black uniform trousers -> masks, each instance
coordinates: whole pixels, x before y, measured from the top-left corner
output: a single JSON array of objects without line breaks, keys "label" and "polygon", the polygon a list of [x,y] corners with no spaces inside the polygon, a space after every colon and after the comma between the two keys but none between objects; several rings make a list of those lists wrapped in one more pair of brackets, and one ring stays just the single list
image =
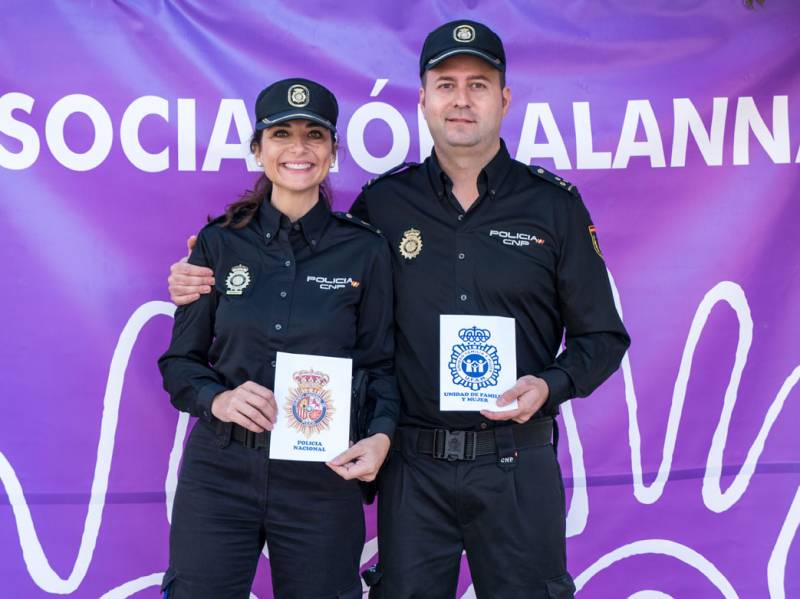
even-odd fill
[{"label": "black uniform trousers", "polygon": [[165,575],[162,590],[168,599],[246,599],[249,595],[257,565],[265,540],[268,548],[274,595],[277,599],[360,599],[362,593],[358,570],[365,534],[362,500],[357,482],[343,480],[322,463],[269,460],[268,449],[253,449],[220,436],[206,422],[198,421],[192,431],[184,453],[173,509],[170,536],[170,566]]},{"label": "black uniform trousers", "polygon": [[379,550],[378,582],[371,587],[370,599],[451,599],[455,597],[462,551],[466,551],[476,597],[480,599],[567,599],[573,597],[575,587],[566,567],[564,486],[552,444],[519,448],[515,467],[500,466],[497,454],[479,456],[473,461],[448,461],[417,453],[415,435],[402,434],[400,446],[394,448],[380,475],[378,512]]}]

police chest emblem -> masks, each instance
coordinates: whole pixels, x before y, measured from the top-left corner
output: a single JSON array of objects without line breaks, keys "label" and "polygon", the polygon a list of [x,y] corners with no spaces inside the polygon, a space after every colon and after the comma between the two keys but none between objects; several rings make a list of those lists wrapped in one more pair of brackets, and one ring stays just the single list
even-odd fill
[{"label": "police chest emblem", "polygon": [[475,38],[475,31],[473,27],[467,24],[463,24],[456,27],[453,32],[453,36],[456,41],[461,42],[467,43],[473,41]]},{"label": "police chest emblem", "polygon": [[291,106],[299,108],[307,106],[310,100],[310,94],[308,89],[306,86],[299,84],[295,84],[288,89],[288,101]]},{"label": "police chest emblem", "polygon": [[410,260],[417,257],[421,252],[423,244],[420,230],[412,228],[405,231],[398,247],[401,255],[405,258]]},{"label": "police chest emblem", "polygon": [[284,407],[288,422],[290,427],[298,431],[308,438],[329,428],[332,416],[335,412],[333,399],[329,390],[325,388],[331,379],[327,374],[312,369],[298,371],[293,374],[293,379],[298,386],[290,390]]},{"label": "police chest emblem", "polygon": [[469,388],[474,391],[490,386],[496,385],[501,369],[496,347],[486,343],[491,336],[490,330],[474,327],[461,329],[458,334],[463,343],[454,345],[448,365],[453,383]]},{"label": "police chest emblem", "polygon": [[250,283],[251,279],[248,267],[240,264],[231,268],[226,280],[227,295],[242,295],[243,291]]}]

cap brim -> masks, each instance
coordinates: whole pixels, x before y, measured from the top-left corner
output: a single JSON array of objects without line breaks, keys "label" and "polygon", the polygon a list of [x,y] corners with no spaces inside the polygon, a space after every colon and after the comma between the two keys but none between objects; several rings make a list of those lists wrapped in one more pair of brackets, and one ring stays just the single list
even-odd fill
[{"label": "cap brim", "polygon": [[459,54],[467,54],[476,56],[483,59],[492,66],[501,71],[505,71],[505,66],[500,59],[489,54],[473,48],[465,47],[461,48],[454,48],[447,50],[432,58],[425,64],[424,70],[426,71],[436,66],[446,59]]},{"label": "cap brim", "polygon": [[337,133],[336,128],[331,122],[312,112],[299,109],[295,110],[279,113],[271,118],[265,118],[257,122],[255,127],[257,130],[261,129],[265,129],[290,120],[308,120],[319,124],[325,127],[335,134]]}]

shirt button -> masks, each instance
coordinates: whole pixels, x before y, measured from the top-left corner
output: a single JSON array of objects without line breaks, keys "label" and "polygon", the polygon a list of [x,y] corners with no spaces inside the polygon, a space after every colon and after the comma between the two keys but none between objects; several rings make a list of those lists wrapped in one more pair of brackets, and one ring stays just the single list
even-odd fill
[{"label": "shirt button", "polygon": [[493,197],[496,193],[494,189],[491,189],[490,192],[490,193]]},{"label": "shirt button", "polygon": [[317,241],[312,239],[311,241],[311,245],[314,246],[317,244]]},{"label": "shirt button", "polygon": [[284,264],[286,267],[290,267],[291,266],[291,262],[290,260],[286,260],[284,263]]},{"label": "shirt button", "polygon": [[466,301],[467,299],[467,295],[465,294],[461,294],[460,296],[460,300],[462,301]]},{"label": "shirt button", "polygon": [[270,363],[271,367],[275,368],[276,366],[276,361],[274,360],[273,359]]},{"label": "shirt button", "polygon": [[465,259],[465,255],[463,252],[458,254],[458,258],[459,260],[463,260]]},{"label": "shirt button", "polygon": [[268,239],[270,239],[272,235],[271,233],[266,233],[265,237]]},{"label": "shirt button", "polygon": [[485,430],[487,427],[488,426],[487,423],[484,422],[480,424],[480,428]]},{"label": "shirt button", "polygon": [[282,298],[286,298],[287,296],[287,292],[285,291],[281,291],[280,293],[280,297]]},{"label": "shirt button", "polygon": [[464,216],[463,214],[459,214],[458,217],[458,221],[463,221]]},{"label": "shirt button", "polygon": [[299,231],[300,229],[300,225],[297,223],[296,222],[293,226],[293,228],[295,231]]},{"label": "shirt button", "polygon": [[282,329],[282,325],[279,323],[278,323],[274,325],[275,330],[280,331]]}]

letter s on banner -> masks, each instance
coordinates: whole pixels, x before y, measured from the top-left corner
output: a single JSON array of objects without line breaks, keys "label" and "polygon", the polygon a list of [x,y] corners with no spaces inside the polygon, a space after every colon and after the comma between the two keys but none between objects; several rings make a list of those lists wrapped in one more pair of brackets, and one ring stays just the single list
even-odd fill
[{"label": "letter s on banner", "polygon": [[31,167],[38,157],[40,149],[40,141],[35,129],[29,125],[13,118],[13,110],[21,110],[30,114],[34,103],[34,98],[24,93],[11,92],[0,96],[0,132],[22,143],[22,149],[16,153],[11,152],[0,143],[0,167],[13,170],[21,170]]},{"label": "letter s on banner", "polygon": [[[405,160],[410,146],[410,135],[408,127],[400,112],[392,106],[384,102],[372,101],[358,108],[352,116],[347,126],[347,144],[350,154],[358,165],[366,171],[375,174],[384,172]],[[392,143],[390,151],[384,157],[376,157],[369,153],[364,142],[364,132],[369,122],[376,119],[384,120],[390,128],[392,137]],[[380,79],[373,90],[372,97],[376,96],[385,84]]]}]

